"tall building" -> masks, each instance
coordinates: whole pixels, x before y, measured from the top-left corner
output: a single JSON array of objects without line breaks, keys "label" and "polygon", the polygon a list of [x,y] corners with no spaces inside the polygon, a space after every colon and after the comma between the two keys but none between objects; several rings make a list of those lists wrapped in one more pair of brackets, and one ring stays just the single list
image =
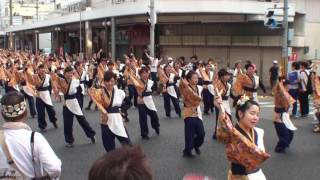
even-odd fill
[{"label": "tall building", "polygon": [[[41,20],[46,20],[50,12],[54,11],[54,4],[55,0],[12,0],[12,13],[13,25],[16,26],[29,23],[33,23],[34,21]],[[0,3],[0,25],[1,23],[0,29],[8,27],[10,22],[9,23],[10,17],[10,5],[9,0],[2,0]]]}]

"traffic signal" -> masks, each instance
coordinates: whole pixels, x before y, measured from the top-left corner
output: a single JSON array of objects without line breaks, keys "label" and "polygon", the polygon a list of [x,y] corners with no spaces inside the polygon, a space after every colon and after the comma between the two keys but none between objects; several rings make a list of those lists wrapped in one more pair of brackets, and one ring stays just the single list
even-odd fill
[{"label": "traffic signal", "polygon": [[275,10],[273,9],[268,9],[265,15],[265,19],[264,24],[265,26],[270,27],[272,28],[277,27],[278,23],[274,17]]}]

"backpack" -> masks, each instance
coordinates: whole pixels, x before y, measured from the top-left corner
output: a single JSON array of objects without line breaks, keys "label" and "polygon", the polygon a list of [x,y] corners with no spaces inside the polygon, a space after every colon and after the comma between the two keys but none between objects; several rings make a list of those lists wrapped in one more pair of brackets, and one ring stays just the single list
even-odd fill
[{"label": "backpack", "polygon": [[308,76],[307,87],[306,86],[307,92],[308,94],[312,94],[313,92],[312,82],[311,77],[311,72]]},{"label": "backpack", "polygon": [[[303,71],[299,73],[302,73],[303,72],[307,74],[308,80],[307,79],[307,84],[305,84],[306,88],[306,92],[309,94],[312,94],[313,92],[312,82],[311,77],[311,73],[309,73],[309,76],[305,71]],[[303,81],[302,83],[304,83]]]},{"label": "backpack", "polygon": [[298,72],[290,72],[288,75],[288,79],[290,83],[290,85],[297,85],[299,81]]}]

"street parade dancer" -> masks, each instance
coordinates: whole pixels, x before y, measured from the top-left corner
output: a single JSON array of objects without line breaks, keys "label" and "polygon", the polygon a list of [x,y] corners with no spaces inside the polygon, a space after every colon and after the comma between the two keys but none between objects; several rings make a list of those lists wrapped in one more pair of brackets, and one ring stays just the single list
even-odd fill
[{"label": "street parade dancer", "polygon": [[83,108],[84,95],[86,94],[86,89],[85,89],[88,83],[89,79],[89,75],[87,70],[85,70],[84,63],[83,65],[80,61],[76,62],[74,66],[76,71],[75,76],[79,79],[80,83],[80,85],[77,92],[77,99],[81,108],[82,110]]},{"label": "street parade dancer", "polygon": [[101,128],[101,133],[102,137],[103,145],[106,151],[109,152],[115,149],[115,138],[117,138],[122,145],[131,145],[131,141],[126,129],[120,109],[124,106],[126,96],[123,90],[117,88],[116,83],[116,76],[112,71],[107,71],[104,75],[103,82],[103,86],[100,88],[95,88],[93,87],[89,89],[89,94],[92,99],[97,105],[101,113],[101,122],[100,120]]},{"label": "street parade dancer", "polygon": [[213,73],[211,64],[206,64],[204,69],[200,67],[199,70],[200,74],[202,78],[203,92],[202,92],[204,108],[204,113],[205,115],[209,115],[209,111],[213,112],[214,104],[214,85],[213,87],[214,71]]},{"label": "street parade dancer", "polygon": [[195,149],[196,154],[200,155],[201,153],[200,148],[204,141],[205,133],[203,124],[202,119],[202,113],[200,107],[202,87],[198,85],[198,75],[195,71],[191,70],[186,76],[186,78],[181,80],[179,88],[183,98],[184,103],[183,116],[184,120],[185,140],[185,147],[183,151],[183,157],[193,158],[192,150]]},{"label": "street parade dancer", "polygon": [[[225,113],[231,117],[231,110],[229,102],[229,97],[235,98],[232,96],[231,89],[231,84],[228,82],[231,77],[230,76],[226,69],[222,68],[224,69],[220,69],[217,75],[218,75],[218,78],[215,78],[213,82],[213,85],[215,89],[219,92],[221,92],[222,103]],[[218,123],[219,112],[219,108],[215,106],[216,117],[216,121],[214,130],[213,139],[216,139],[216,135]]]},{"label": "street parade dancer", "polygon": [[129,93],[129,97],[131,101],[133,98],[133,103],[136,108],[137,106],[137,93],[134,85],[132,81],[132,79],[130,79],[130,75],[134,74],[132,75],[138,76],[138,74],[139,70],[137,62],[133,55],[131,55],[125,70],[124,73],[125,80],[127,81],[127,85]]},{"label": "street parade dancer", "polygon": [[279,140],[275,148],[275,152],[280,153],[284,153],[285,149],[289,147],[293,139],[294,133],[292,132],[297,129],[293,124],[290,119],[289,111],[289,107],[293,105],[295,101],[291,96],[288,91],[288,85],[291,83],[283,77],[280,77],[278,82],[275,86],[274,91],[274,98],[275,106],[274,110],[275,114],[273,124],[274,122],[275,129],[278,136]]},{"label": "street parade dancer", "polygon": [[316,63],[312,66],[311,79],[313,91],[313,96],[314,114],[314,118],[316,122],[314,129],[313,127],[313,132],[315,133],[319,133],[320,131],[320,68],[319,63]]},{"label": "street parade dancer", "polygon": [[171,108],[170,101],[171,101],[175,109],[175,111],[179,118],[180,116],[181,118],[181,111],[179,103],[178,94],[178,88],[176,85],[178,79],[178,75],[176,71],[169,65],[165,65],[163,69],[161,68],[158,69],[160,81],[163,83],[163,93],[162,91],[164,102],[164,107],[166,115],[169,119],[171,116]]},{"label": "street parade dancer", "polygon": [[38,96],[36,98],[36,105],[38,124],[39,127],[42,132],[45,132],[47,124],[45,118],[45,110],[47,111],[50,122],[54,125],[55,128],[58,128],[57,122],[56,113],[54,109],[51,97],[51,77],[50,75],[46,73],[46,68],[43,64],[39,64],[38,67],[37,74],[34,74],[32,67],[28,67],[26,75],[28,83],[29,81],[31,85],[32,85],[36,87]]},{"label": "street parade dancer", "polygon": [[28,102],[30,114],[33,119],[36,115],[36,111],[35,106],[34,97],[37,96],[37,92],[35,86],[31,85],[31,84],[28,80],[25,70],[21,76],[21,81],[20,83],[22,87],[21,93],[24,94],[25,98]]},{"label": "street parade dancer", "polygon": [[262,87],[261,88],[266,94],[266,91],[263,85],[260,80],[259,76],[256,75],[256,69],[255,65],[251,63],[247,63],[245,66],[246,72],[246,74],[240,74],[236,77],[236,81],[234,83],[233,87],[233,91],[235,96],[240,96],[244,94],[245,94],[255,101],[258,102],[258,95],[257,90],[258,92],[258,87]]},{"label": "street parade dancer", "polygon": [[67,144],[66,147],[73,147],[75,140],[73,134],[73,117],[75,116],[87,136],[91,141],[91,143],[95,143],[95,136],[96,132],[93,130],[83,114],[77,98],[77,92],[80,85],[80,81],[74,77],[74,70],[71,66],[67,66],[64,70],[64,78],[60,78],[57,74],[52,74],[53,84],[53,89],[56,94],[60,91],[64,93],[63,115],[64,125],[64,132],[65,140]]},{"label": "street parade dancer", "polygon": [[247,96],[243,95],[236,98],[234,105],[236,106],[236,118],[238,122],[235,126],[233,126],[229,116],[225,113],[222,103],[221,93],[217,91],[217,95],[215,99],[216,104],[219,109],[219,122],[223,128],[218,128],[217,134],[217,138],[226,144],[226,154],[228,159],[231,163],[230,169],[228,173],[228,180],[266,180],[266,178],[260,167],[263,162],[271,156],[265,152],[264,140],[263,139],[264,134],[264,130],[256,127],[259,120],[260,107],[258,103],[252,100]]},{"label": "street parade dancer", "polygon": [[152,97],[152,93],[153,81],[149,79],[149,74],[150,76],[149,69],[146,67],[142,67],[139,72],[140,79],[137,78],[133,76],[129,76],[136,79],[133,80],[138,94],[138,103],[139,121],[141,133],[141,137],[144,139],[148,140],[149,138],[148,134],[149,134],[148,126],[147,115],[149,115],[151,120],[151,125],[152,127],[159,136],[160,132],[160,126],[156,108]]}]

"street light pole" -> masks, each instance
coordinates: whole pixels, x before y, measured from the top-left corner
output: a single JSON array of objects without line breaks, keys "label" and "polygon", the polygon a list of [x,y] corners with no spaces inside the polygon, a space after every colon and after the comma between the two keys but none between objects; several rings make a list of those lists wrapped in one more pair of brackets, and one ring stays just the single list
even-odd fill
[{"label": "street light pole", "polygon": [[35,32],[35,41],[36,45],[35,43],[36,48],[35,46],[36,50],[35,48],[36,55],[38,55],[38,35],[39,31],[37,29]]},{"label": "street light pole", "polygon": [[82,19],[81,15],[82,11],[80,11],[80,26],[79,30],[80,28],[79,39],[80,43],[79,41],[80,47],[79,54],[82,58]]},{"label": "street light pole", "polygon": [[36,10],[36,13],[37,21],[39,21],[39,0],[37,0],[36,3],[36,8],[35,6]]},{"label": "street light pole", "polygon": [[115,17],[112,17],[111,20],[111,41],[112,43],[111,48],[111,52],[112,60],[115,60],[116,56],[116,45],[115,38],[116,28]]},{"label": "street light pole", "polygon": [[[9,0],[9,7],[10,11],[9,24],[11,28],[13,24],[13,22],[12,17],[13,19],[12,12],[12,8],[13,10],[12,5],[12,0]],[[9,36],[8,43],[9,44],[8,48],[10,49],[14,48],[13,47],[12,48],[13,44],[12,40],[13,42],[12,32],[9,32]]]},{"label": "street light pole", "polygon": [[282,60],[283,68],[284,68],[282,73],[287,73],[289,71],[288,62],[288,8],[289,10],[288,4],[288,0],[284,0],[284,6],[283,11],[284,13],[282,26],[283,26],[282,46]]},{"label": "street light pole", "polygon": [[156,19],[155,4],[155,0],[150,0],[150,46],[149,44],[150,48],[150,56],[154,57],[155,45],[155,29]]},{"label": "street light pole", "polygon": [[102,22],[102,26],[104,27],[105,33],[103,46],[104,46],[103,50],[105,51],[108,56],[109,54],[109,31],[108,29],[111,24],[111,22],[106,19],[104,19],[106,20]]}]

